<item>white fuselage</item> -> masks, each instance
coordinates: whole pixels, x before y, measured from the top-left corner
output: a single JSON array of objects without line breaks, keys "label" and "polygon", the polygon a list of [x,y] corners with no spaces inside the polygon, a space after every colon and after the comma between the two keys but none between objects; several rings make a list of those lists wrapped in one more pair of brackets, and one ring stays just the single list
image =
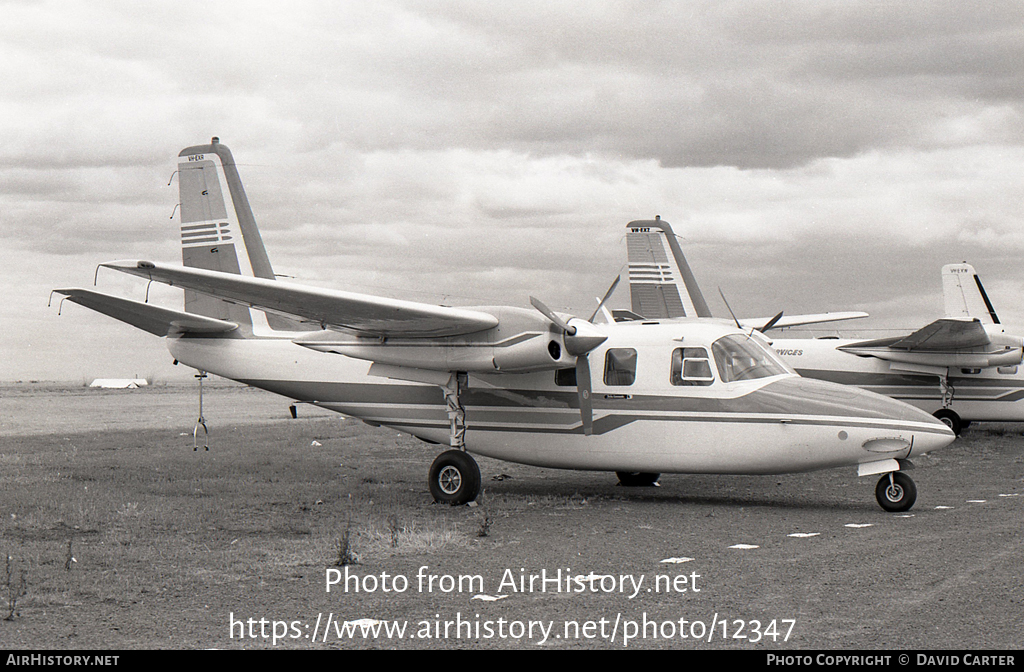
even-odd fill
[{"label": "white fuselage", "polygon": [[[858,339],[774,339],[772,347],[785,362],[803,376],[854,386],[910,403],[928,413],[944,408],[938,374],[901,370],[899,365],[875,357],[855,355],[836,349],[856,343]],[[944,370],[953,389],[952,409],[964,420],[981,421],[1024,421],[1024,366],[1011,366],[980,368],[949,367]]]},{"label": "white fuselage", "polygon": [[[716,323],[676,321],[669,323],[630,323],[598,325],[609,339],[588,354],[592,380],[593,435],[584,435],[576,385],[558,385],[554,372],[470,374],[460,399],[465,410],[466,448],[473,453],[509,461],[547,467],[633,472],[762,474],[796,472],[910,457],[947,445],[954,437],[946,427],[913,407],[855,388],[806,379],[788,372],[747,380],[726,381],[710,354],[712,379],[696,384],[672,384],[673,351],[685,347],[688,352],[712,352],[711,343],[726,333],[743,333]],[[316,351],[291,343],[292,333],[268,338],[168,338],[168,346],[175,358],[193,367],[364,420],[372,424],[389,426],[438,444],[448,445],[450,425],[443,393],[438,386],[367,375],[372,362]],[[636,378],[630,384],[607,382],[606,357],[609,351],[632,352]]]}]

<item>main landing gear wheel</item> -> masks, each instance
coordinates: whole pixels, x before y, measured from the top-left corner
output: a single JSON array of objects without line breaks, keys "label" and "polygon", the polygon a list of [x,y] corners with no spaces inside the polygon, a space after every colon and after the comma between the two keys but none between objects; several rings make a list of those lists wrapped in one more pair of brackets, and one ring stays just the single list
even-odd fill
[{"label": "main landing gear wheel", "polygon": [[453,506],[465,504],[476,499],[481,491],[481,477],[478,465],[468,453],[460,450],[449,450],[438,456],[432,464],[429,472],[428,483],[430,492],[436,502],[449,504]]},{"label": "main landing gear wheel", "polygon": [[645,487],[655,485],[660,477],[660,474],[655,473],[637,472],[616,472],[620,485],[627,487]]},{"label": "main landing gear wheel", "polygon": [[911,509],[916,501],[917,492],[915,483],[909,476],[902,472],[892,472],[882,476],[876,486],[876,499],[882,508],[890,512],[902,512]]},{"label": "main landing gear wheel", "polygon": [[956,436],[960,436],[961,432],[969,423],[964,423],[957,413],[949,409],[940,409],[932,415],[945,424],[953,431]]}]

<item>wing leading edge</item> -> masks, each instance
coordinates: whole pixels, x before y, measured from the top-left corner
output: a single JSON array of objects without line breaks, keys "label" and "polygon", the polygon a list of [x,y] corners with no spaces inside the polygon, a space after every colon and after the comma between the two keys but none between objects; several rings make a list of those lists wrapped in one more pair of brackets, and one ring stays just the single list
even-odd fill
[{"label": "wing leading edge", "polygon": [[327,289],[317,288],[196,268],[189,268],[146,261],[116,261],[100,264],[102,266],[155,281],[196,291],[238,304],[291,316],[329,328],[346,330],[369,336],[418,338],[454,336],[480,332],[497,326],[499,320],[492,314],[474,310],[448,307]]}]

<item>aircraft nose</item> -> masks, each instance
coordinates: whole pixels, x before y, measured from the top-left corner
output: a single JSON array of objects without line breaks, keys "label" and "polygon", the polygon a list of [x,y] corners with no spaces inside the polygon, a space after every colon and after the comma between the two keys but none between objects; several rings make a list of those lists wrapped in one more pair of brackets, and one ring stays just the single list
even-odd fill
[{"label": "aircraft nose", "polygon": [[[866,415],[876,413],[888,420],[884,427],[878,427],[878,436],[864,441],[863,448],[870,452],[883,453],[905,448],[910,448],[906,456],[919,455],[950,445],[956,437],[955,433],[944,423],[926,412],[905,402],[857,388],[854,407]],[[910,444],[896,447],[906,441]]]},{"label": "aircraft nose", "polygon": [[861,446],[865,451],[882,455],[891,455],[905,451],[906,457],[923,454],[947,446],[955,439],[955,435],[949,427],[928,413],[907,403],[863,389],[837,385],[853,396],[847,403],[852,414],[865,418],[877,418],[878,423],[864,422],[865,428],[871,428]]},{"label": "aircraft nose", "polygon": [[836,424],[850,427],[844,432],[849,440],[856,441],[863,450],[882,457],[920,455],[943,447],[955,440],[955,434],[943,423],[929,414],[907,403],[855,387],[808,378],[795,377],[787,380],[781,380],[765,389],[793,399],[799,399],[808,414],[831,417]]}]

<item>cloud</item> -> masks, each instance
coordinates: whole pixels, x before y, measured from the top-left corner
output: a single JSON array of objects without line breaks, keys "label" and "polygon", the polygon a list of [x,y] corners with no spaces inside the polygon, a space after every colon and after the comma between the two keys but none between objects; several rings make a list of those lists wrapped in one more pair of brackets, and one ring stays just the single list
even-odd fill
[{"label": "cloud", "polygon": [[[624,223],[660,214],[673,224],[711,301],[719,284],[752,314],[870,308],[881,320],[932,315],[939,266],[950,261],[971,260],[993,287],[1019,288],[1020,224],[1021,106],[1024,17],[1015,3],[987,3],[968,12],[947,2],[884,6],[874,2],[518,3],[514,7],[467,1],[421,3],[387,0],[377,3],[89,3],[7,3],[0,31],[0,231],[0,280],[17,290],[2,309],[1,360],[23,374],[53,358],[19,357],[28,330],[43,341],[55,318],[43,310],[49,288],[89,283],[96,263],[113,258],[179,259],[172,178],[178,149],[219,136],[234,152],[276,270],[316,284],[461,305],[510,302],[525,306],[531,293],[560,310],[587,313],[624,264]],[[95,333],[114,334],[123,327],[98,316]],[[109,287],[141,296],[145,288],[120,279]],[[181,298],[172,290],[156,298],[178,306]]]}]

